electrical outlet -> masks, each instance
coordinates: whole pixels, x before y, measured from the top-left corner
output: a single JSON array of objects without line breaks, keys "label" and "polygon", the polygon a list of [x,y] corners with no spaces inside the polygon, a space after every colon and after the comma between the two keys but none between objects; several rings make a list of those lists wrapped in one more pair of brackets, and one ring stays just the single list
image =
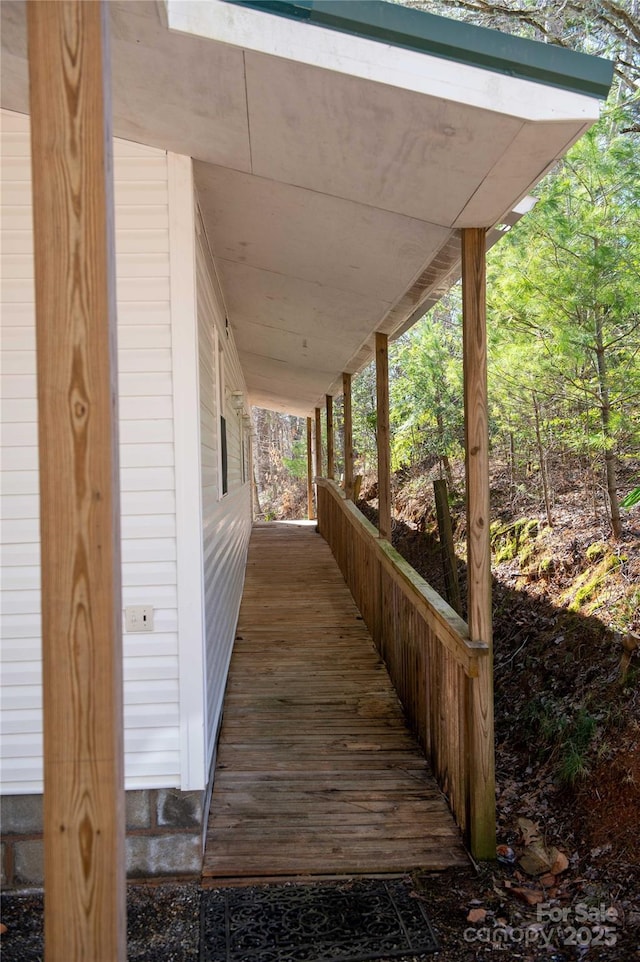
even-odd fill
[{"label": "electrical outlet", "polygon": [[149,632],[153,631],[153,620],[154,610],[152,606],[129,606],[124,608],[125,616],[125,629],[127,633],[145,632]]}]

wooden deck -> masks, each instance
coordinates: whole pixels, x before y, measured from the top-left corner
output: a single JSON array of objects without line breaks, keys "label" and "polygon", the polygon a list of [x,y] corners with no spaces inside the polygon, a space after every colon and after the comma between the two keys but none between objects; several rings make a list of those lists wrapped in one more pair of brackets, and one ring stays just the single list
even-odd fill
[{"label": "wooden deck", "polygon": [[395,874],[416,868],[437,869],[467,863],[459,832],[414,737],[406,727],[399,701],[327,544],[311,526],[270,523],[255,525],[250,546],[246,581],[225,703],[203,871],[205,885],[297,877]]}]

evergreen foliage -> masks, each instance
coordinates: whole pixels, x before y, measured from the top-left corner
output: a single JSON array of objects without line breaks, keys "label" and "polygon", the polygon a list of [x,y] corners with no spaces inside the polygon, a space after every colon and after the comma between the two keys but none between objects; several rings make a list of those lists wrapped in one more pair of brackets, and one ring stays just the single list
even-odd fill
[{"label": "evergreen foliage", "polygon": [[[488,261],[488,304],[490,415],[491,442],[495,452],[502,453],[511,464],[513,484],[523,483],[533,466],[549,476],[548,513],[551,521],[554,474],[549,465],[579,461],[590,498],[601,488],[607,492],[608,513],[615,533],[618,502],[616,465],[619,458],[634,457],[640,449],[640,144],[638,134],[620,133],[621,112],[616,108],[579,142],[537,189],[538,205],[491,250]],[[453,291],[391,347],[390,359],[393,468],[439,461],[447,475],[449,459],[461,455],[463,439],[461,309],[459,289]],[[375,375],[371,367],[354,379],[354,417],[359,450],[375,467]]]}]

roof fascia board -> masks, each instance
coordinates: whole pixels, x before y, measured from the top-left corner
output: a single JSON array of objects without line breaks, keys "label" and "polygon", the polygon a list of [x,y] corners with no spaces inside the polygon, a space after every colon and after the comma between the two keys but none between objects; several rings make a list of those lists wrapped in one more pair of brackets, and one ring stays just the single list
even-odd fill
[{"label": "roof fascia board", "polygon": [[230,3],[358,36],[492,71],[606,100],[613,77],[613,64],[607,60],[553,45],[514,36],[487,28],[378,0],[299,0],[224,0]]},{"label": "roof fascia board", "polygon": [[582,93],[545,86],[531,81],[427,54],[317,25],[311,30],[307,22],[265,12],[248,3],[237,4],[226,0],[165,0],[169,29],[242,48],[417,93],[531,121],[570,121],[594,122],[599,118],[600,106],[597,99]]}]

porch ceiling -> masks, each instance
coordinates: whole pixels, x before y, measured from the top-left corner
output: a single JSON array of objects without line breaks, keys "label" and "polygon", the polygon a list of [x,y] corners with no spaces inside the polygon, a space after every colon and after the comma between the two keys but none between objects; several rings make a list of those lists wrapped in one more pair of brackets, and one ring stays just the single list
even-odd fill
[{"label": "porch ceiling", "polygon": [[[380,330],[393,336],[424,311],[456,277],[458,265],[457,233],[462,226],[490,227],[502,221],[543,174],[598,117],[598,98],[554,77],[547,83],[423,52],[217,0],[111,2],[114,134],[192,156],[203,218],[229,320],[244,369],[251,403],[305,415],[328,393],[338,393],[342,371],[357,371],[370,356],[374,332]],[[28,111],[24,3],[2,0],[2,105],[10,109]]]}]

